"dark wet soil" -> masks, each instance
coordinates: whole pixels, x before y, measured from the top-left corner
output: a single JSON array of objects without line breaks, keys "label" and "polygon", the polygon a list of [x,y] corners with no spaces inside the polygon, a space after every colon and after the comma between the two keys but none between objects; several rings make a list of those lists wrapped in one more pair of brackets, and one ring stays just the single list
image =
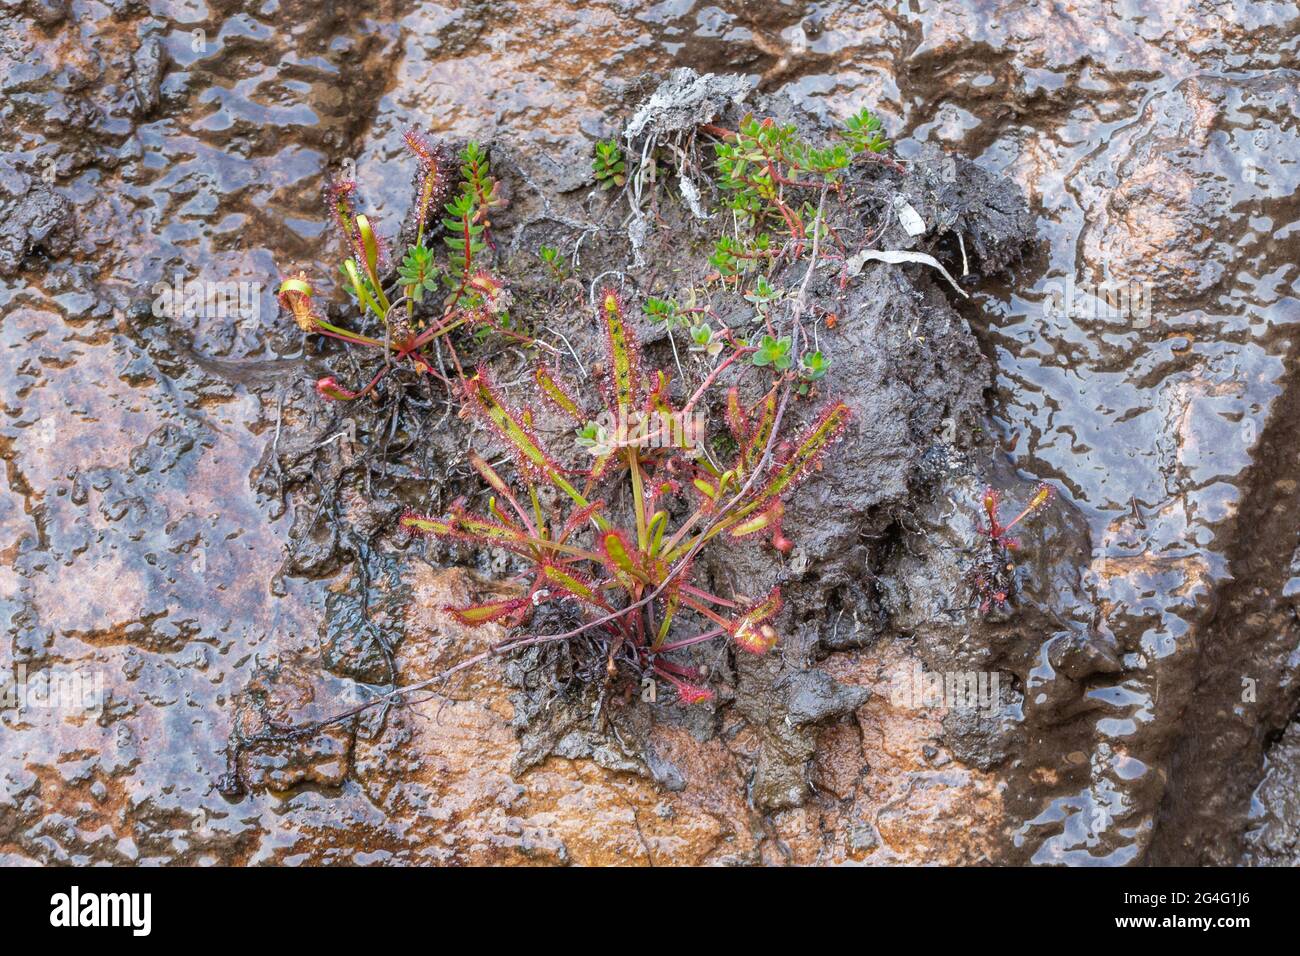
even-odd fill
[{"label": "dark wet soil", "polygon": [[[579,832],[499,826],[487,857],[452,849],[459,768],[420,758],[421,720],[394,715],[392,731],[351,724],[293,747],[256,744],[284,720],[309,720],[404,666],[414,564],[483,564],[484,556],[394,539],[391,522],[413,502],[437,511],[465,480],[465,432],[440,396],[416,387],[363,415],[320,402],[309,386],[322,367],[348,368],[276,313],[274,285],[291,268],[329,275],[332,238],[319,193],[328,172],[355,165],[366,206],[380,222],[399,222],[411,177],[400,134],[413,121],[449,138],[487,140],[511,194],[499,254],[522,264],[541,240],[558,242],[587,282],[631,253],[615,239],[626,213],[589,189],[590,153],[673,66],[736,74],[827,122],[869,104],[883,116],[911,175],[894,183],[938,229],[922,240],[956,273],[961,232],[980,278],[967,301],[917,267],[868,266],[844,310],[860,323],[824,340],[851,398],[877,413],[803,500],[820,508],[833,487],[854,505],[816,524],[795,570],[742,554],[709,573],[783,577],[794,604],[782,655],[729,673],[733,698],[689,731],[733,740],[747,777],[728,780],[759,822],[719,859],[781,861],[804,851],[781,832],[781,813],[821,814],[815,842],[883,862],[936,859],[925,842],[891,843],[892,786],[916,807],[974,778],[980,799],[950,814],[981,834],[979,854],[992,861],[1081,864],[1293,862],[1300,826],[1294,798],[1300,575],[1296,490],[1297,86],[1295,4],[1178,3],[1137,13],[1126,4],[657,4],[378,4],[360,18],[302,5],[72,3],[22,3],[0,12],[0,303],[3,343],[0,522],[0,669],[83,669],[104,679],[103,713],[0,711],[0,858],[10,862],[264,862],[494,859],[507,843],[550,863],[582,858]],[[868,745],[861,662],[904,655],[935,671],[995,671],[1007,677],[996,718],[949,714],[916,747],[923,771],[891,752],[861,777],[836,772],[840,752]],[[1008,612],[973,613],[963,579],[984,483],[1022,502],[1045,479],[1061,496],[1022,531],[1021,590]],[[668,752],[621,751],[534,721],[530,747],[650,778],[586,812],[598,823],[691,777],[691,761]],[[184,279],[259,283],[257,317],[154,315],[155,284]],[[513,819],[566,818],[551,762],[515,783],[493,776],[474,799]],[[1149,283],[1149,314],[1110,315],[1046,307],[1066,281]],[[933,145],[971,161],[969,207],[922,177]],[[520,753],[462,708],[448,720],[480,745],[454,752],[507,764]],[[989,195],[1005,179],[1028,197],[1027,242],[995,243],[1016,203]],[[518,264],[516,292],[553,314],[586,293],[534,284]],[[222,796],[231,740],[245,740],[253,793]],[[522,714],[545,701],[519,672],[504,675]],[[540,800],[532,817],[509,808]]]}]

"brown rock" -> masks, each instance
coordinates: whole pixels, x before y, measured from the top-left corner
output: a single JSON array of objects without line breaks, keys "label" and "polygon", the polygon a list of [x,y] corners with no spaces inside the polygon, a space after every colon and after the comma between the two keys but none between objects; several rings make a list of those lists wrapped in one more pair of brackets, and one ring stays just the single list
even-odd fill
[{"label": "brown rock", "polygon": [[[509,724],[513,710],[496,661],[467,670],[447,688],[447,699],[393,713],[378,739],[358,739],[355,758],[357,779],[389,818],[402,818],[404,831],[419,844],[418,856],[428,861],[474,864],[578,863],[586,865],[695,864],[745,858],[756,849],[744,800],[744,783],[731,753],[718,740],[700,743],[678,728],[656,727],[653,738],[655,750],[679,769],[688,784],[682,793],[668,793],[640,775],[603,769],[591,762],[552,757],[514,780],[509,769],[519,746]],[[434,570],[423,567],[413,573],[413,593],[407,637],[398,654],[399,671],[411,682],[422,680],[486,648],[505,635],[496,625],[465,629],[443,608],[489,597],[488,591],[501,590],[461,569]]]}]

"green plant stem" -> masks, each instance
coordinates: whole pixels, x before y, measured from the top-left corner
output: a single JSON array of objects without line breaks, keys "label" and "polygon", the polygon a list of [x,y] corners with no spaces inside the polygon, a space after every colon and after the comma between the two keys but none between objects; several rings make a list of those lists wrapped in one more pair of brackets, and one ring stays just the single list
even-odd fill
[{"label": "green plant stem", "polygon": [[639,463],[639,457],[634,449],[628,448],[625,453],[628,463],[631,480],[638,546],[639,550],[645,552],[648,548],[648,540],[644,506],[644,493]]}]

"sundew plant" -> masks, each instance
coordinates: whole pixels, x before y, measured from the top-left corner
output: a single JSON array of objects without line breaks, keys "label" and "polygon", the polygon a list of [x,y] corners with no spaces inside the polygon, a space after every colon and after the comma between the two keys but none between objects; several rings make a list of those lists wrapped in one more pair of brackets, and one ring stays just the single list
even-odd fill
[{"label": "sundew plant", "polygon": [[[459,502],[442,516],[407,514],[401,523],[410,530],[511,552],[532,568],[530,586],[516,597],[451,609],[463,623],[474,625],[495,621],[524,632],[538,606],[564,601],[578,610],[583,620],[567,634],[526,635],[510,644],[515,647],[587,634],[594,639],[606,680],[624,671],[636,678],[651,676],[671,682],[682,702],[695,703],[713,697],[698,670],[674,659],[673,652],[714,639],[728,639],[744,652],[762,655],[778,640],[772,622],[782,606],[779,587],[759,595],[723,597],[697,585],[691,572],[698,553],[712,541],[765,535],[780,552],[792,548],[781,527],[786,499],[848,425],[849,408],[831,401],[793,442],[780,439],[785,376],[781,374],[755,405],[746,408],[735,385],[726,391],[726,424],[736,450],[730,461],[715,463],[688,423],[724,370],[756,350],[736,340],[700,386],[680,406],[671,402],[668,373],[644,370],[638,339],[626,322],[624,305],[613,289],[604,292],[599,309],[608,359],[598,402],[613,430],[597,425],[587,398],[576,394],[545,364],[533,370],[537,394],[575,427],[573,446],[590,461],[580,469],[564,463],[574,456],[545,448],[526,415],[508,406],[483,368],[467,382],[468,405],[514,462],[514,481],[509,481],[475,452],[469,459],[491,493],[485,513],[476,514]],[[543,484],[555,488],[563,506],[547,510],[538,491]]]}]

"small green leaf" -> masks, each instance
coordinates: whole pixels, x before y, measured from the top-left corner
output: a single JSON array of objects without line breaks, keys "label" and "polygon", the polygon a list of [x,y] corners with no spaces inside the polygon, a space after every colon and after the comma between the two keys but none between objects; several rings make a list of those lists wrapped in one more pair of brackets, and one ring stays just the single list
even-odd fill
[{"label": "small green leaf", "polygon": [[752,364],[759,367],[771,366],[780,371],[788,370],[793,363],[790,353],[792,343],[790,337],[783,337],[778,339],[766,334],[761,340],[758,349],[751,358]]},{"label": "small green leaf", "polygon": [[626,164],[615,140],[599,141],[595,149],[595,156],[592,163],[593,173],[602,190],[625,184]]},{"label": "small green leaf", "polygon": [[816,381],[824,378],[827,373],[830,364],[820,351],[805,353],[800,359],[799,377],[806,381]]}]

